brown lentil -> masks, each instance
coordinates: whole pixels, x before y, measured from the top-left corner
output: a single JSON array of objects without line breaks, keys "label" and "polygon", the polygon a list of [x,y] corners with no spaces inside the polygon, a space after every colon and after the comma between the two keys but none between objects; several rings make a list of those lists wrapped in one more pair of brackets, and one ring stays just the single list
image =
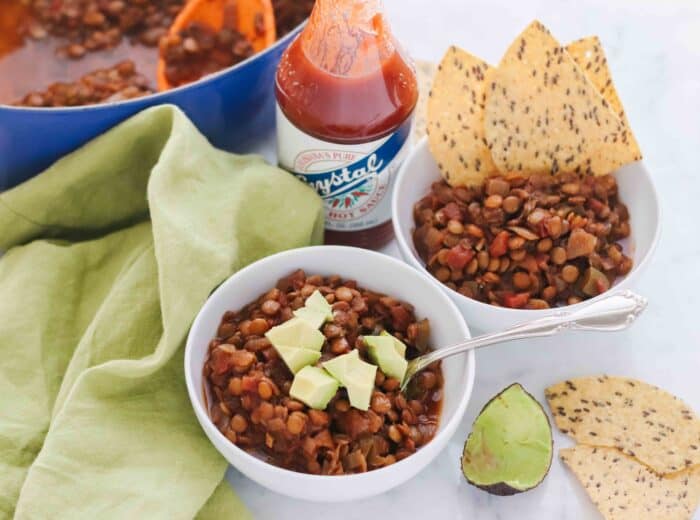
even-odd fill
[{"label": "brown lentil", "polygon": [[484,201],[484,205],[486,208],[493,209],[499,208],[501,205],[503,200],[501,196],[499,195],[491,195]]},{"label": "brown lentil", "polygon": [[261,309],[263,313],[269,316],[273,316],[279,311],[281,307],[280,303],[274,300],[267,300],[262,304]]},{"label": "brown lentil", "polygon": [[577,280],[579,276],[579,270],[575,265],[569,264],[564,266],[561,272],[562,279],[567,283],[572,284]]},{"label": "brown lentil", "polygon": [[239,433],[243,433],[247,429],[248,425],[247,421],[244,416],[236,413],[231,420],[231,428],[234,432]]},{"label": "brown lentil", "polygon": [[286,425],[288,431],[293,435],[299,435],[303,431],[305,424],[306,420],[306,416],[301,412],[295,411],[288,417]]},{"label": "brown lentil", "polygon": [[521,201],[518,197],[514,196],[507,196],[503,201],[502,207],[507,213],[511,214],[516,212],[520,209]]},{"label": "brown lentil", "polygon": [[268,383],[264,381],[261,381],[258,385],[258,393],[261,399],[265,400],[269,400],[272,396],[272,389]]}]

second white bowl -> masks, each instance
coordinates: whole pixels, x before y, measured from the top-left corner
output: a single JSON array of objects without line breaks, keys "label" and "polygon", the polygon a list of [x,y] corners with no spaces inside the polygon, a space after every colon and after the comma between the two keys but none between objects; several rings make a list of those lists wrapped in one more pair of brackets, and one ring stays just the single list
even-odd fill
[{"label": "second white bowl", "polygon": [[432,440],[412,455],[392,465],[365,473],[343,476],[320,476],[300,473],[280,468],[252,456],[229,441],[210,420],[204,400],[202,372],[210,341],[216,332],[224,311],[239,309],[276,285],[278,279],[300,268],[308,274],[339,275],[346,279],[355,279],[360,286],[390,295],[414,305],[417,318],[429,318],[431,326],[430,344],[435,348],[446,347],[470,337],[469,330],[458,309],[441,290],[409,266],[391,257],[366,250],[345,247],[319,246],[281,252],[249,265],[224,282],[209,298],[195,320],[189,334],[185,352],[185,373],[188,392],[196,415],[204,431],[218,451],[236,468],[250,478],[274,491],[300,499],[329,502],[353,500],[379,494],[401,484],[415,475],[431,462],[445,446],[461,422],[472,390],[475,366],[474,352],[443,361],[444,395],[439,429]]},{"label": "second white bowl", "polygon": [[[427,138],[424,138],[412,151],[403,164],[395,182],[392,205],[393,225],[400,252],[406,262],[426,275],[435,284],[442,288],[457,305],[470,325],[478,330],[486,332],[501,330],[522,322],[545,316],[562,309],[558,308],[540,310],[512,309],[490,305],[464,296],[441,283],[429,273],[414,246],[412,235],[414,229],[413,206],[422,198],[430,192],[431,184],[441,179],[438,167],[429,150]],[[621,199],[627,206],[630,213],[631,237],[622,243],[626,253],[632,257],[634,264],[632,271],[616,283],[615,288],[630,288],[649,263],[659,238],[660,214],[657,194],[649,173],[642,162],[623,167],[614,174],[617,180]],[[573,309],[586,304],[584,302],[568,307]]]}]

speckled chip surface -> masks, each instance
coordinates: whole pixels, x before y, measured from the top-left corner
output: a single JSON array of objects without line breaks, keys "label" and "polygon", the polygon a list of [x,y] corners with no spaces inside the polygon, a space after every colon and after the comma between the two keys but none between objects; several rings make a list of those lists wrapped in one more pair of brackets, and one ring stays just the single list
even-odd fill
[{"label": "speckled chip surface", "polygon": [[[595,36],[583,38],[569,44],[566,49],[609,105],[613,111],[618,117],[626,130],[630,145],[638,149],[638,144],[632,131],[621,100],[616,90],[606,56],[599,38]],[[641,158],[641,151],[638,156]]]},{"label": "speckled chip surface", "polygon": [[520,171],[526,174],[572,172],[600,175],[611,173],[626,164],[641,159],[640,151],[629,130],[577,63],[540,22],[532,22],[513,43],[487,81],[484,126],[484,133],[495,164],[500,172]]},{"label": "speckled chip surface", "polygon": [[593,85],[597,88],[601,95],[608,103],[613,112],[617,114],[622,123],[629,129],[629,126],[622,103],[616,90],[614,85],[605,54],[598,36],[591,36],[574,41],[567,46],[566,50],[586,75]]},{"label": "speckled chip surface", "polygon": [[453,45],[446,53],[438,67],[428,101],[428,130],[430,150],[437,162],[443,177],[452,186],[478,185],[491,173],[496,171],[484,134],[483,120],[484,116],[485,87],[493,70],[487,63]]},{"label": "speckled chip surface", "polygon": [[676,520],[691,519],[700,498],[700,465],[669,476],[663,477],[656,474],[633,458],[623,454],[615,448],[579,445],[575,447],[560,450],[560,457],[575,475],[604,518],[608,520]]},{"label": "speckled chip surface", "polygon": [[545,394],[557,427],[580,443],[597,446],[615,447],[661,474],[674,473],[700,464],[700,420],[688,406],[676,397],[654,386],[633,379],[601,376],[573,379],[556,384],[546,389]]}]

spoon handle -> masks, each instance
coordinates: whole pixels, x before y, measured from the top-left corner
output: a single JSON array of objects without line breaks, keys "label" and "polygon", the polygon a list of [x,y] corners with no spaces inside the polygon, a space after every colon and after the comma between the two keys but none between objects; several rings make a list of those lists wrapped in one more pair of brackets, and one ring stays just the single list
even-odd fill
[{"label": "spoon handle", "polygon": [[473,338],[447,348],[432,351],[411,361],[402,385],[404,387],[413,376],[432,362],[472,350],[498,343],[522,339],[551,336],[567,330],[610,331],[618,331],[628,328],[647,306],[647,299],[630,291],[623,291],[613,293],[600,299],[595,302],[572,311],[562,310],[545,317],[516,325],[503,331],[487,334]]}]

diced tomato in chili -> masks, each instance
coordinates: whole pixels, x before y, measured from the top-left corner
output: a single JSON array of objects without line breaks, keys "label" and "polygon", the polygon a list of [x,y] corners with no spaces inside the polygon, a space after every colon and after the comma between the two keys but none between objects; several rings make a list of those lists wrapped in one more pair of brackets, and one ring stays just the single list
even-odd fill
[{"label": "diced tomato in chili", "polygon": [[259,382],[257,378],[248,376],[244,376],[242,379],[242,383],[241,386],[243,391],[252,392],[257,392]]},{"label": "diced tomato in chili", "polygon": [[397,305],[390,308],[390,313],[392,317],[392,324],[396,330],[402,331],[406,330],[411,321],[411,317],[405,307],[401,305]]},{"label": "diced tomato in chili", "polygon": [[609,289],[609,285],[606,285],[604,281],[600,279],[596,279],[595,282],[596,288],[598,292],[598,294],[601,294]]},{"label": "diced tomato in chili", "polygon": [[344,415],[344,424],[343,424],[345,433],[351,437],[349,438],[355,439],[361,435],[369,432],[369,420],[366,413],[364,413],[356,409],[351,409],[346,413]]},{"label": "diced tomato in chili", "polygon": [[[543,271],[547,271],[550,255],[543,253],[538,253],[535,258],[536,263],[538,268]],[[535,271],[530,271],[533,272]]]},{"label": "diced tomato in chili", "polygon": [[502,302],[504,306],[511,308],[523,308],[528,302],[530,298],[530,295],[527,291],[522,293],[505,293],[502,297]]},{"label": "diced tomato in chili", "polygon": [[220,375],[226,372],[229,368],[230,356],[227,352],[217,349],[215,349],[211,355],[211,363],[213,370],[215,374]]},{"label": "diced tomato in chili", "polygon": [[475,254],[473,250],[469,248],[465,248],[462,244],[458,244],[449,250],[446,257],[446,261],[451,268],[455,270],[461,270],[474,258]]},{"label": "diced tomato in chili", "polygon": [[518,262],[518,266],[526,270],[531,273],[536,273],[539,269],[538,261],[531,255],[527,255],[522,261]]},{"label": "diced tomato in chili", "polygon": [[506,231],[502,231],[497,234],[489,247],[489,254],[493,257],[500,257],[507,253],[508,247],[509,233]]},{"label": "diced tomato in chili", "polygon": [[463,217],[462,212],[458,205],[453,202],[449,202],[451,203],[446,204],[443,210],[446,217],[450,220],[457,220],[461,221]]},{"label": "diced tomato in chili", "polygon": [[593,210],[596,214],[600,213],[605,207],[605,204],[599,200],[594,198],[590,198],[587,202],[588,203],[588,207]]}]

